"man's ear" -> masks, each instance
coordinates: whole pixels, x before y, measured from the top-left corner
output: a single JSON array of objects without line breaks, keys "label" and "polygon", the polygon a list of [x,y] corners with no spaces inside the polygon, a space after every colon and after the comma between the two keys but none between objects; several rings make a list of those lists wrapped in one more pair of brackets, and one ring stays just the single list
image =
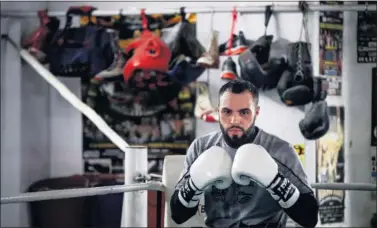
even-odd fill
[{"label": "man's ear", "polygon": [[258,116],[259,115],[260,107],[261,106],[257,106],[255,112],[255,116]]}]

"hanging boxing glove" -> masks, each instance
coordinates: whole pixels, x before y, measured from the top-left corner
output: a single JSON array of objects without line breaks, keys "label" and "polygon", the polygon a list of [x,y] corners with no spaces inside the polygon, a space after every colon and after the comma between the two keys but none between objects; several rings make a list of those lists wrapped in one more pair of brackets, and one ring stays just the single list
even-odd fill
[{"label": "hanging boxing glove", "polygon": [[288,61],[287,58],[287,56],[289,45],[291,42],[289,40],[282,38],[280,38],[275,41],[271,43],[268,62],[274,62],[275,59],[281,60],[279,59],[284,58],[286,62]]},{"label": "hanging boxing glove", "polygon": [[302,134],[306,139],[310,140],[314,140],[318,139],[326,134],[329,129],[329,118],[328,107],[326,101],[321,100],[319,101],[313,102],[310,108],[306,111],[304,119],[299,122],[299,127]]},{"label": "hanging boxing glove", "polygon": [[278,93],[282,102],[288,106],[296,106],[305,105],[309,103],[313,100],[313,81],[312,77],[306,78],[302,75],[295,75],[294,72],[287,70],[283,74],[278,83],[277,88]]},{"label": "hanging boxing glove", "polygon": [[171,51],[172,55],[171,60],[175,59],[180,55],[184,55],[191,58],[195,62],[204,54],[206,50],[202,45],[197,39],[195,33],[196,35],[196,25],[189,22],[186,18],[186,14],[184,11],[184,7],[182,7],[180,12],[181,16],[179,17],[183,20],[171,27],[166,28],[162,29],[161,34],[161,38],[167,45]]},{"label": "hanging boxing glove", "polygon": [[300,3],[300,7],[302,14],[302,31],[300,31],[300,36],[298,40],[301,40],[301,35],[304,34],[305,36],[305,42],[301,41],[295,42],[288,45],[287,51],[287,58],[289,66],[288,70],[285,72],[279,81],[277,88],[280,98],[287,106],[296,106],[305,105],[309,103],[313,100],[314,96],[313,80],[312,69],[312,64],[310,50],[311,48],[309,42],[310,39],[307,26],[307,5]]},{"label": "hanging boxing glove", "polygon": [[211,32],[210,43],[207,52],[206,52],[196,61],[202,66],[208,68],[212,68],[217,69],[219,64],[219,55],[218,40],[219,32],[217,31],[213,31]]},{"label": "hanging boxing glove", "polygon": [[268,90],[276,88],[278,82],[282,74],[287,68],[286,53],[286,46],[289,42],[288,40],[285,45],[280,40],[273,42],[272,41],[274,37],[273,35],[267,35],[267,30],[270,19],[272,15],[272,11],[271,6],[266,6],[265,15],[265,23],[264,21],[265,30],[264,35],[259,38],[254,42],[252,44],[249,52],[244,54],[243,56],[239,58],[239,63],[241,71],[241,78],[242,78],[251,82],[258,88],[264,90]]},{"label": "hanging boxing glove", "polygon": [[314,140],[319,138],[326,134],[329,128],[329,117],[327,104],[325,100],[327,96],[327,90],[328,88],[326,79],[318,77],[314,77],[314,95],[311,107],[306,111],[304,119],[299,122],[299,127],[302,134],[306,139],[310,140]]},{"label": "hanging boxing glove", "polygon": [[223,79],[228,80],[234,80],[238,77],[236,63],[233,61],[232,57],[229,56],[223,63],[221,70],[221,75],[219,76]]},{"label": "hanging boxing glove", "polygon": [[302,42],[297,42],[289,45],[287,58],[288,62],[288,68],[283,74],[278,83],[277,88],[278,93],[282,102],[289,106],[296,106],[305,105],[309,103],[313,100],[314,96],[313,80],[312,71],[312,66],[309,51],[309,44]]},{"label": "hanging boxing glove", "polygon": [[[164,43],[166,43],[171,51],[172,54],[171,61],[175,60],[177,58],[182,54],[181,48],[180,35],[180,31],[182,30],[183,24],[181,21],[173,26],[167,28],[163,28],[161,31],[161,39],[162,39]],[[170,65],[173,65],[173,63],[171,62],[170,61]]]},{"label": "hanging boxing glove", "polygon": [[244,31],[239,31],[237,36],[236,34],[235,36],[235,29],[236,27],[238,14],[236,8],[233,8],[232,15],[231,27],[230,32],[230,36],[228,40],[226,42],[219,45],[219,53],[220,55],[233,56],[239,55],[247,49],[249,44],[243,32]]},{"label": "hanging boxing glove", "polygon": [[198,40],[195,34],[196,34],[196,24],[194,24],[187,22],[181,22],[184,23],[182,29],[180,33],[181,38],[180,39],[182,51],[181,53],[184,53],[186,57],[187,56],[191,58],[193,62],[196,62],[206,51],[204,47]]},{"label": "hanging boxing glove", "polygon": [[243,53],[239,57],[239,63],[241,74],[240,74],[242,79],[249,81],[258,88],[266,90],[275,88],[282,74],[287,67],[287,62],[282,55],[280,59],[276,58],[272,58],[262,67],[258,61],[255,55],[249,49]]},{"label": "hanging boxing glove", "polygon": [[218,50],[220,54],[220,55],[224,55],[235,56],[240,54],[246,50],[248,48],[249,42],[246,38],[243,32],[244,31],[240,31],[239,30],[238,35],[232,34],[232,40],[230,48],[229,45],[229,40],[219,45]]},{"label": "hanging boxing glove", "polygon": [[272,42],[275,36],[271,35],[267,35],[267,31],[270,19],[273,13],[270,5],[269,5],[267,6],[266,6],[264,14],[265,18],[264,23],[264,35],[260,37],[254,42],[253,42],[251,46],[251,51],[255,56],[259,64],[263,65],[267,64],[270,56],[270,51]]},{"label": "hanging boxing glove", "polygon": [[281,38],[279,38],[279,39],[273,42],[272,42],[270,50],[268,63],[264,67],[265,71],[269,72],[268,83],[265,84],[265,89],[275,89],[281,77],[284,72],[288,67],[287,59],[286,55],[288,47],[289,42],[291,41]]},{"label": "hanging boxing glove", "polygon": [[268,63],[271,46],[273,38],[273,35],[263,35],[254,42],[253,43],[250,47],[251,52],[254,54],[258,62],[262,65],[266,63]]},{"label": "hanging boxing glove", "polygon": [[218,112],[214,106],[213,106],[210,98],[210,94],[208,85],[204,82],[196,82],[197,90],[195,105],[194,111],[194,115],[199,119],[201,119],[207,122],[217,122],[219,121],[219,117]]},{"label": "hanging boxing glove", "polygon": [[186,85],[194,81],[201,76],[202,73],[204,72],[205,68],[198,64],[193,64],[188,61],[182,54],[181,56],[175,65],[172,70],[168,71],[168,76],[169,74],[170,78],[177,82],[178,82],[183,85]]}]

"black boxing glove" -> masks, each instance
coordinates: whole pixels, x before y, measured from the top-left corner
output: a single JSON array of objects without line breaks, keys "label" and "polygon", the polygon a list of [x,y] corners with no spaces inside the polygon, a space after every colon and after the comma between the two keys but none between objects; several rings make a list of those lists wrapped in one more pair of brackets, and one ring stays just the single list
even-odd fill
[{"label": "black boxing glove", "polygon": [[288,67],[288,63],[286,55],[289,43],[291,42],[285,39],[279,38],[278,40],[274,41],[271,45],[269,55],[268,63],[263,65],[262,68],[264,70],[268,73],[268,80],[266,81],[264,85],[264,89],[272,89],[276,88],[279,81],[281,77],[284,72]]},{"label": "black boxing glove", "polygon": [[259,64],[260,63],[262,65],[268,62],[269,58],[270,51],[273,38],[273,35],[263,35],[250,45],[250,49],[251,51],[255,56]]},{"label": "black boxing glove", "polygon": [[241,71],[240,77],[244,80],[250,81],[254,85],[258,88],[266,90],[268,89],[272,89],[276,87],[279,81],[280,77],[287,67],[287,63],[284,57],[278,58],[270,58],[263,68],[258,61],[256,55],[252,54],[251,48],[241,53],[238,60],[240,68],[240,73]]},{"label": "black boxing glove", "polygon": [[310,108],[306,111],[304,119],[299,122],[299,127],[302,134],[306,139],[311,140],[315,140],[325,135],[329,129],[329,118],[328,107],[326,101],[321,100],[319,101],[313,102]]},{"label": "black boxing glove", "polygon": [[296,106],[305,105],[309,103],[313,100],[314,94],[313,83],[313,79],[311,76],[303,75],[296,75],[291,69],[285,71],[281,77],[277,85],[277,91],[279,95],[282,102],[288,106]]},{"label": "black boxing glove", "polygon": [[281,58],[283,55],[287,60],[288,62],[287,54],[290,47],[291,42],[289,40],[282,38],[280,38],[275,41],[271,43],[271,45],[269,55],[269,60],[272,58]]},{"label": "black boxing glove", "polygon": [[[312,72],[312,66],[311,59],[309,51],[310,45],[304,42],[296,42],[294,43],[290,43],[287,48],[287,54],[288,68],[286,72],[284,72],[278,83],[277,88],[278,93],[283,103],[284,103],[288,106],[296,106],[305,105],[309,103],[313,100],[314,96],[314,82]],[[301,69],[298,68],[299,55],[301,55]],[[299,54],[300,46],[301,44],[301,51]]]}]

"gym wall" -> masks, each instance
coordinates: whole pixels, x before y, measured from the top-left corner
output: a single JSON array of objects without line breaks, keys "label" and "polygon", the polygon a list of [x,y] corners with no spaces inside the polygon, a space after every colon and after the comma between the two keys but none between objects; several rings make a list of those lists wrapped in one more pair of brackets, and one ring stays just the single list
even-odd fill
[{"label": "gym wall", "polygon": [[[20,71],[21,62],[19,57],[9,45],[4,50],[2,42],[1,105],[1,191],[2,196],[13,195],[24,191],[33,182],[42,178],[64,176],[82,173],[82,142],[81,115],[52,88],[47,85],[34,71],[23,63]],[[344,12],[343,96],[327,98],[329,106],[345,106],[345,182],[370,182],[370,154],[372,150],[369,135],[371,124],[371,69],[376,64],[357,64],[356,55],[356,34],[357,12]],[[310,182],[315,182],[315,151],[314,142],[305,141],[298,127],[298,123],[304,116],[303,110],[285,107],[279,100],[274,90],[260,96],[261,114],[256,124],[268,132],[275,134],[293,144],[306,144],[305,166]],[[176,8],[181,6],[198,8],[211,6],[212,2],[177,1],[166,4],[159,2],[137,2],[122,2],[109,4],[104,2],[18,2],[1,2],[1,10],[35,11],[45,7],[52,11],[65,11],[69,6],[89,4],[103,10],[115,10],[131,7],[160,8],[158,7]],[[375,203],[370,200],[370,192],[358,192],[346,191],[346,217],[345,226],[368,226],[372,212],[376,210]],[[293,41],[299,39],[301,24],[301,15],[297,13],[280,13],[272,18],[267,33]],[[264,33],[264,14],[251,14],[239,16],[236,31],[243,30],[247,38],[255,40]],[[1,208],[1,226],[26,226],[25,218],[27,213],[25,205],[6,205]],[[3,23],[7,25],[7,30],[16,36],[20,36],[19,31],[24,35],[35,29],[39,23],[35,17],[21,20],[2,21],[2,31],[4,27]],[[314,72],[318,73],[318,43],[319,23],[318,12],[310,14],[309,29],[313,50]],[[231,13],[215,13],[213,23],[214,29],[220,31],[219,42],[222,43],[228,39],[230,31]],[[197,37],[205,47],[209,43],[211,14],[198,14],[197,29]],[[220,79],[220,70],[210,70],[210,89],[213,105],[217,105],[218,99],[217,95],[219,87],[225,82]],[[218,125],[197,120],[196,136],[200,136],[219,129]],[[61,80],[80,98],[80,79],[65,78]],[[216,7],[228,6],[232,7],[236,2],[216,2]],[[271,0],[264,2],[246,2],[237,4],[271,4]],[[207,80],[206,71],[199,80]],[[278,4],[292,4],[292,2],[274,2]],[[347,172],[352,169],[358,172]],[[12,37],[19,41],[20,37]],[[65,25],[63,19],[60,25]]]},{"label": "gym wall", "polygon": [[[35,181],[50,176],[49,124],[49,85],[25,63],[21,63],[21,59],[9,43],[2,40],[1,43],[1,196],[13,195],[23,192]],[[10,35],[17,41],[21,41],[21,38],[32,32],[38,26],[39,22],[37,16],[23,19],[1,19],[1,34],[6,33]],[[12,205],[1,205],[1,227],[24,227],[28,226],[28,213],[26,204],[14,204]],[[1,11],[16,10],[27,12],[35,12],[40,9],[47,7],[47,2],[1,2]]]}]

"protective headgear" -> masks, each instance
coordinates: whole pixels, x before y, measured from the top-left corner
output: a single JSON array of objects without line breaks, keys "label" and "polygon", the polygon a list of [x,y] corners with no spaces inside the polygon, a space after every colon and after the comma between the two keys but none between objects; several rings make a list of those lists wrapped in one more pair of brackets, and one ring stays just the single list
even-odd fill
[{"label": "protective headgear", "polygon": [[142,34],[139,38],[127,46],[126,53],[133,51],[132,57],[128,60],[123,69],[123,75],[126,82],[129,81],[134,74],[136,70],[141,70],[154,71],[166,73],[168,71],[170,58],[171,58],[171,52],[167,45],[155,34],[147,30],[142,32]]}]

